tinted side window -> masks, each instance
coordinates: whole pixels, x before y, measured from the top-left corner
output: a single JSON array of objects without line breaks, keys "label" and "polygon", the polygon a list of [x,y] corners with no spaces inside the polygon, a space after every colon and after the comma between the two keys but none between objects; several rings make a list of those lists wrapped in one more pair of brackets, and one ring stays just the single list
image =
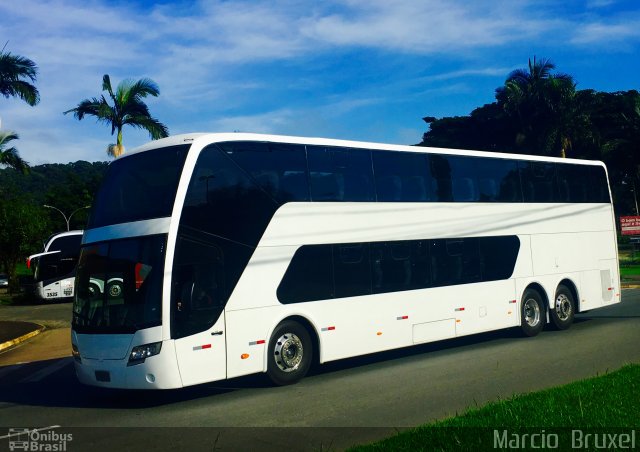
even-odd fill
[{"label": "tinted side window", "polygon": [[589,201],[589,187],[590,183],[589,170],[589,166],[570,164],[557,164],[558,194],[558,202],[582,203]]},{"label": "tinted side window", "polygon": [[463,239],[454,239],[436,240],[432,241],[430,249],[431,260],[432,280],[434,286],[441,286],[461,284],[476,282],[481,281],[481,264],[477,238],[467,238]]},{"label": "tinted side window", "polygon": [[480,201],[480,190],[478,184],[478,177],[477,158],[462,156],[430,155],[431,168],[431,172],[436,182],[437,200],[443,202],[471,202]]},{"label": "tinted side window", "polygon": [[471,162],[475,169],[477,176],[478,201],[483,202],[522,202],[522,195],[520,187],[520,178],[518,172],[517,162],[513,160],[490,158],[474,158]]},{"label": "tinted side window", "polygon": [[440,155],[429,155],[430,170],[433,180],[433,190],[435,194],[435,200],[441,202],[451,202],[455,199],[453,198],[452,177],[452,170],[448,156]]},{"label": "tinted side window", "polygon": [[430,283],[428,252],[425,240],[409,241],[377,242],[371,244],[371,257],[373,292],[378,293],[394,292],[407,290],[411,290],[429,287]]},{"label": "tinted side window", "polygon": [[589,166],[590,181],[589,188],[589,202],[602,203],[609,203],[611,202],[607,180],[605,169],[600,166]]},{"label": "tinted side window", "polygon": [[433,183],[428,170],[426,154],[404,152],[372,151],[377,195],[377,200],[384,202],[417,202],[433,200]]},{"label": "tinted side window", "polygon": [[513,273],[520,247],[520,239],[516,236],[498,236],[496,237],[483,237],[479,239],[480,254],[482,257],[482,280],[487,281],[502,280],[510,278]]},{"label": "tinted side window", "polygon": [[299,145],[272,143],[244,142],[231,142],[218,144],[226,154],[230,157],[254,179],[257,184],[279,203],[284,203],[290,201],[309,201],[309,195],[305,146]]},{"label": "tinted side window", "polygon": [[310,245],[299,248],[296,252],[277,290],[278,299],[285,304],[334,298],[333,265],[332,258],[332,245]]},{"label": "tinted side window", "polygon": [[477,159],[472,157],[456,156],[447,157],[452,170],[451,176],[452,178],[452,188],[453,200],[457,202],[472,202],[480,200],[480,193],[477,178],[478,173],[477,164]]},{"label": "tinted side window", "polygon": [[533,203],[548,203],[557,202],[558,194],[556,172],[556,165],[552,163],[533,162],[519,161],[518,165],[520,170],[521,179],[524,202]]},{"label": "tinted side window", "polygon": [[274,200],[255,184],[253,180],[224,153],[214,146],[209,146],[202,151],[199,157],[190,182],[182,211],[181,224],[250,246],[256,246],[278,206]]},{"label": "tinted side window", "polygon": [[371,276],[369,256],[369,243],[353,243],[351,244],[344,244],[334,245],[333,250],[334,275],[335,287],[335,297],[338,298],[371,294]]},{"label": "tinted side window", "polygon": [[370,151],[361,149],[323,147],[315,146],[307,146],[308,161],[310,177],[311,199],[315,201],[375,201],[372,167]]}]

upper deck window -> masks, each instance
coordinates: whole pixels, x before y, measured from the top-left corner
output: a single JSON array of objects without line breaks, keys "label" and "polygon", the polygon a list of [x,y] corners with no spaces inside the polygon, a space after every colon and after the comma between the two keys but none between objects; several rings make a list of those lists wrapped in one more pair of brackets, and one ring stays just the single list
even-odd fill
[{"label": "upper deck window", "polygon": [[171,215],[178,183],[181,175],[185,159],[190,145],[180,145],[156,149],[125,157],[116,160],[111,164],[99,191],[96,196],[88,224],[89,229],[103,226],[148,219],[166,217]]}]

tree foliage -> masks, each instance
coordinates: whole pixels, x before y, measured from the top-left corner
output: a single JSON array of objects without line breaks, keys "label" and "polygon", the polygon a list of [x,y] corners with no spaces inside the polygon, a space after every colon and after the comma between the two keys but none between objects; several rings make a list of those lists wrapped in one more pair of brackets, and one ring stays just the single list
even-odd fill
[{"label": "tree foliage", "polygon": [[13,97],[17,97],[23,100],[28,104],[32,106],[36,105],[40,99],[39,93],[35,85],[38,70],[36,64],[31,60],[27,58],[7,52],[3,49],[0,53],[0,94],[7,98]]},{"label": "tree foliage", "polygon": [[47,221],[40,208],[31,202],[25,197],[15,197],[13,198],[0,198],[0,266],[9,276],[10,288],[17,288],[16,269],[17,264],[30,254],[41,247],[42,239],[46,237],[47,231]]},{"label": "tree foliage", "polygon": [[13,146],[9,147],[10,142],[19,138],[17,134],[13,132],[0,132],[0,165],[8,166],[21,172],[27,174],[30,166],[20,157],[17,149]]},{"label": "tree foliage", "polygon": [[[40,99],[39,92],[33,83],[37,80],[37,66],[33,61],[27,58],[7,52],[3,48],[0,52],[0,94],[6,98],[17,97],[23,100],[32,106],[36,105]],[[8,166],[26,174],[29,168],[28,164],[20,157],[17,149],[13,146],[8,145],[10,142],[19,138],[15,132],[0,132],[0,167],[4,166]]]},{"label": "tree foliage", "polygon": [[[0,199],[14,198],[17,193],[22,194],[23,200],[38,209],[38,215],[46,220],[48,229],[41,240],[53,233],[66,230],[66,224],[61,214],[53,210],[41,207],[45,204],[57,207],[68,215],[78,208],[91,204],[108,167],[108,162],[93,162],[78,161],[70,164],[48,164],[33,166],[28,175],[22,175],[9,169],[0,169]],[[89,210],[82,210],[73,216],[71,223],[71,229],[83,229],[88,218]],[[29,251],[36,253],[37,249]]]},{"label": "tree foliage", "polygon": [[151,116],[147,106],[142,99],[150,95],[156,97],[160,94],[159,88],[153,80],[146,78],[135,81],[127,79],[122,81],[117,87],[115,92],[113,91],[109,75],[105,74],[103,78],[102,90],[107,92],[111,104],[103,94],[98,98],[86,99],[80,102],[77,107],[64,112],[64,114],[73,113],[76,119],[81,120],[87,115],[96,117],[98,121],[111,125],[111,135],[117,134],[116,143],[108,146],[107,153],[111,156],[116,158],[124,152],[122,141],[122,128],[127,125],[148,131],[152,139],[168,137],[168,130],[166,126]]},{"label": "tree foliage", "polygon": [[572,77],[566,74],[552,74],[556,66],[548,59],[537,60],[535,57],[529,60],[527,69],[518,69],[509,74],[503,86],[496,89],[497,104],[502,107],[512,123],[516,125],[515,144],[523,151],[530,153],[534,152],[565,157],[567,151],[572,145],[574,134],[579,126],[577,115],[576,85]]}]

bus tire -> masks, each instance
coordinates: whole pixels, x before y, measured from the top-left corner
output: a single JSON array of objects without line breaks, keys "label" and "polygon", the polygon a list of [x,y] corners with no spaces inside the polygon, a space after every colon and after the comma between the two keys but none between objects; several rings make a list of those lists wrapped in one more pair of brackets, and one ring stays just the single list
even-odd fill
[{"label": "bus tire", "polygon": [[276,327],[269,341],[267,352],[268,354],[267,373],[272,382],[277,385],[283,385],[294,384],[304,377],[308,371],[312,362],[313,354],[313,345],[309,333],[305,327],[294,321],[290,320],[285,320]]},{"label": "bus tire", "polygon": [[121,282],[117,281],[112,281],[107,284],[106,289],[109,298],[118,298],[122,296],[123,289],[122,284]]},{"label": "bus tire", "polygon": [[524,335],[528,337],[536,336],[543,329],[545,322],[545,309],[543,300],[539,292],[533,289],[527,289],[523,294],[521,306],[521,330]]},{"label": "bus tire", "polygon": [[556,292],[554,304],[551,308],[550,315],[554,327],[559,330],[564,330],[569,328],[573,322],[576,309],[576,303],[573,294],[569,288],[563,285],[559,285]]},{"label": "bus tire", "polygon": [[94,300],[99,298],[101,294],[101,293],[100,289],[98,285],[94,283],[89,283],[88,287],[89,297],[90,299]]}]

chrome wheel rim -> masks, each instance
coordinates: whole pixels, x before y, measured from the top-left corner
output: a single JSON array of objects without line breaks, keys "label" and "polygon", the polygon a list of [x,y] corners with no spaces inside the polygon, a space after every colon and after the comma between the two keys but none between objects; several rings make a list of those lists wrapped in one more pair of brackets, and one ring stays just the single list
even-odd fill
[{"label": "chrome wheel rim", "polygon": [[537,326],[540,321],[541,312],[540,311],[540,307],[536,300],[532,299],[527,299],[524,304],[524,310],[523,308],[525,322],[531,327]]},{"label": "chrome wheel rim", "polygon": [[294,334],[290,333],[285,333],[276,340],[273,352],[273,355],[276,363],[280,370],[284,372],[292,372],[299,368],[302,361],[304,350],[301,340]]},{"label": "chrome wheel rim", "polygon": [[557,316],[561,321],[565,321],[569,319],[572,313],[572,306],[570,301],[568,297],[564,294],[558,294],[556,298],[555,307],[555,311]]},{"label": "chrome wheel rim", "polygon": [[122,289],[120,285],[118,284],[114,284],[110,286],[108,290],[110,296],[113,298],[120,296]]}]

